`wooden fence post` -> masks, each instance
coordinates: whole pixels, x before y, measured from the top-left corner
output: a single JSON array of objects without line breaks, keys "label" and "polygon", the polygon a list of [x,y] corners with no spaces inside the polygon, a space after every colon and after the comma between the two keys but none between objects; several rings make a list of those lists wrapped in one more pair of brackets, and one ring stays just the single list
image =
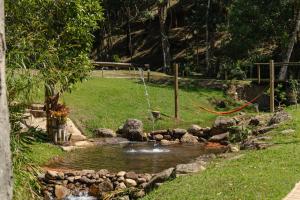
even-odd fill
[{"label": "wooden fence post", "polygon": [[274,60],[271,60],[270,63],[270,71],[269,69],[270,73],[270,111],[272,114],[275,110],[275,106],[274,104],[275,98],[274,89],[275,91],[274,82],[275,78],[274,65]]},{"label": "wooden fence post", "polygon": [[258,64],[257,67],[258,83],[259,85],[261,82],[261,77],[260,64]]},{"label": "wooden fence post", "polygon": [[175,105],[175,119],[178,120],[179,118],[179,107],[178,92],[179,88],[178,79],[178,64],[175,64],[175,68],[174,73],[175,71],[174,78],[174,89]]}]

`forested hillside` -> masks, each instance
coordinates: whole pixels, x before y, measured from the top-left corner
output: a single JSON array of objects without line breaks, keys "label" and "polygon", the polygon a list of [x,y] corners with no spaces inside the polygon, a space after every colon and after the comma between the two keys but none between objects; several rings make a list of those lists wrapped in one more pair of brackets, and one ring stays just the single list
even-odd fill
[{"label": "forested hillside", "polygon": [[299,0],[225,0],[150,0],[105,0],[103,3],[105,19],[101,29],[95,33],[96,40],[92,56],[94,60],[109,61],[118,61],[140,63],[149,63],[154,70],[163,67],[168,68],[173,61],[185,64],[194,71],[198,71],[213,76],[222,76],[222,71],[230,67],[232,73],[238,73],[241,67],[251,61],[268,61],[271,57],[277,61],[298,61],[297,56],[299,54],[298,33],[300,26]]}]

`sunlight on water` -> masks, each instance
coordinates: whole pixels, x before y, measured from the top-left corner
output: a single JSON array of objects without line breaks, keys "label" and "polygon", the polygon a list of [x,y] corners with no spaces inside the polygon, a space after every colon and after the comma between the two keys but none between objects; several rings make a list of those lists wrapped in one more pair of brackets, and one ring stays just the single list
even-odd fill
[{"label": "sunlight on water", "polygon": [[136,150],[137,149],[132,149],[125,151],[128,153],[166,153],[171,151],[168,149],[155,148],[153,149],[142,149]]}]

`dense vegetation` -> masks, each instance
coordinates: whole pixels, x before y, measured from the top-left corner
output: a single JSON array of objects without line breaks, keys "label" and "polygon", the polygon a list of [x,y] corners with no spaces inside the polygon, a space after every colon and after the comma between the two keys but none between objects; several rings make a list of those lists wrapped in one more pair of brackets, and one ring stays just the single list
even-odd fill
[{"label": "dense vegetation", "polygon": [[[228,72],[236,73],[252,62],[264,62],[274,59],[278,61],[296,61],[299,50],[296,37],[299,30],[299,2],[292,0],[268,0],[264,1],[252,0],[223,1],[217,0],[200,0],[190,1],[180,0],[154,1],[132,0],[130,1],[104,1],[104,5],[108,8],[105,13],[105,20],[103,28],[95,34],[97,40],[92,57],[99,60],[120,60],[141,63],[150,63],[156,69],[164,65],[164,54],[170,54],[170,62],[179,62],[186,65],[193,70],[199,71],[214,77],[218,75],[224,77],[224,67]],[[165,16],[161,17],[160,7],[164,7]],[[166,39],[167,47],[163,44]]]}]

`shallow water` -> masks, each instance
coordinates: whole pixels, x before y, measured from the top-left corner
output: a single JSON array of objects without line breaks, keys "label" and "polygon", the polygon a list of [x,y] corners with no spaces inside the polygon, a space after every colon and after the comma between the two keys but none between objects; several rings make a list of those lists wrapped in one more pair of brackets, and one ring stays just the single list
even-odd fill
[{"label": "shallow water", "polygon": [[128,144],[109,145],[93,147],[85,149],[79,149],[68,153],[63,157],[53,162],[48,163],[47,167],[56,168],[62,168],[78,170],[89,169],[99,170],[102,169],[107,169],[112,172],[117,172],[122,170],[127,171],[134,171],[138,173],[156,173],[168,168],[176,166],[177,164],[190,162],[200,155],[210,153],[209,151],[204,149],[203,145],[200,144],[194,145],[181,144],[168,146],[156,146],[152,143],[130,143]]}]

